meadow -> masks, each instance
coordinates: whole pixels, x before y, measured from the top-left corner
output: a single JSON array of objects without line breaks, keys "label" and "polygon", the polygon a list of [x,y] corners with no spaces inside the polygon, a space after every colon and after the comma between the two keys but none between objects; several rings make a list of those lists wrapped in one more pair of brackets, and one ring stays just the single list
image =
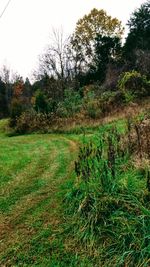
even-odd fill
[{"label": "meadow", "polygon": [[63,217],[61,213],[61,204],[62,199],[60,186],[72,175],[73,165],[73,161],[75,157],[77,149],[77,145],[75,141],[68,137],[57,135],[39,135],[35,134],[31,135],[9,137],[4,134],[3,127],[5,122],[1,120],[0,129],[1,127],[0,140],[0,177],[1,181],[0,186],[0,236],[1,234],[0,258],[1,266],[30,266],[34,266],[34,262],[40,266],[53,266],[53,258],[56,250],[62,250],[61,240],[57,241],[56,237],[62,230],[62,223]]},{"label": "meadow", "polygon": [[[49,37],[49,42],[39,57],[37,65],[30,76],[32,81],[28,77],[24,80],[24,74],[19,74],[4,65],[0,71],[0,267],[36,266],[47,267],[150,267],[150,0],[133,10],[127,23],[128,33],[124,36],[125,25],[119,19],[107,14],[106,10],[94,8],[77,21],[74,29],[67,38],[64,34],[63,29],[53,29]],[[22,59],[22,70],[26,69],[25,64]],[[28,48],[30,48],[28,37],[26,38]]]},{"label": "meadow", "polygon": [[[71,267],[79,266],[84,267],[89,266],[149,266],[150,250],[149,242],[150,234],[150,225],[149,188],[147,187],[149,171],[149,166],[142,162],[140,166],[136,167],[128,152],[117,156],[115,166],[113,159],[114,150],[117,146],[110,142],[109,135],[116,143],[116,131],[120,137],[126,133],[128,127],[124,118],[119,120],[99,126],[90,126],[84,129],[82,127],[66,133],[18,135],[18,136],[9,135],[7,131],[7,120],[0,121],[0,208],[0,260],[1,266],[51,266]],[[108,171],[102,167],[103,162]],[[100,175],[105,173],[105,179]],[[115,167],[115,175],[112,171]]]}]

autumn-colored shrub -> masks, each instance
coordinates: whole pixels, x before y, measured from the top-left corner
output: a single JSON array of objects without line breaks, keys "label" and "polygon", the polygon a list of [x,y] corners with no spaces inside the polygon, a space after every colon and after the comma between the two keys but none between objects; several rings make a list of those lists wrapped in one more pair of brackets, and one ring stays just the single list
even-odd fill
[{"label": "autumn-colored shrub", "polygon": [[48,132],[48,130],[51,124],[51,116],[53,115],[49,114],[39,113],[33,110],[29,110],[22,113],[20,117],[17,118],[15,129],[16,132],[21,134],[35,132],[40,132],[45,133],[43,132]]}]

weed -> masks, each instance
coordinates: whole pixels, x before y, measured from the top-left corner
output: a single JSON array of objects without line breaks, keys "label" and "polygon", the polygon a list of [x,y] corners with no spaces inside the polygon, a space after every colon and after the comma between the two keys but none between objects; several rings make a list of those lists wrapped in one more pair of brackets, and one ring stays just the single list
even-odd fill
[{"label": "weed", "polygon": [[69,235],[74,235],[74,243],[90,254],[95,260],[97,266],[149,266],[150,250],[149,244],[150,234],[150,212],[149,197],[150,184],[149,186],[150,175],[149,168],[145,175],[139,174],[139,170],[134,168],[132,162],[135,155],[139,155],[139,159],[142,161],[144,157],[148,156],[147,149],[145,145],[147,142],[146,137],[149,133],[149,125],[146,129],[147,135],[142,131],[142,124],[145,122],[134,122],[128,119],[127,128],[127,133],[121,135],[115,127],[113,127],[102,134],[98,135],[94,142],[90,142],[84,145],[79,151],[78,159],[75,164],[75,170],[77,177],[77,181],[72,189],[71,197],[67,195],[66,201],[70,200],[67,211],[70,216],[70,222]]}]

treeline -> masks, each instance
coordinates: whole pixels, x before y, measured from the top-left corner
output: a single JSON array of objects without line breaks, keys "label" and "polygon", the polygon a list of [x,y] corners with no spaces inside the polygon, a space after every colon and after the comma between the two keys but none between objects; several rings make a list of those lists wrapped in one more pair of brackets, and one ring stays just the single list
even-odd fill
[{"label": "treeline", "polygon": [[[52,117],[71,117],[78,113],[95,118],[108,111],[116,105],[132,101],[150,94],[150,1],[147,1],[138,9],[134,11],[128,22],[129,32],[123,45],[122,40],[124,30],[121,23],[117,18],[113,18],[107,14],[104,10],[93,9],[89,14],[78,20],[75,30],[69,38],[64,40],[63,31],[54,31],[51,40],[51,44],[40,58],[39,67],[36,73],[36,80],[32,85],[27,77],[25,83],[22,78],[18,76],[11,82],[9,78],[9,72],[5,67],[0,82],[0,117],[11,117],[11,125],[16,126],[18,119],[23,115],[24,120],[27,114],[29,121],[38,114],[47,114]],[[29,113],[33,115],[29,119]]]}]

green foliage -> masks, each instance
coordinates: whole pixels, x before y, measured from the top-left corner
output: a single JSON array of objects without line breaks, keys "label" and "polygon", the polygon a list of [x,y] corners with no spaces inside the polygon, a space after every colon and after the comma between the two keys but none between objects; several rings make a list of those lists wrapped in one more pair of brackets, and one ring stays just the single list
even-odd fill
[{"label": "green foliage", "polygon": [[114,92],[110,91],[104,92],[94,91],[96,92],[89,90],[91,91],[87,91],[83,99],[83,108],[85,112],[85,114],[89,116],[91,118],[95,119],[99,118],[103,118],[104,116],[108,116],[112,111],[123,103],[123,97],[121,92]]},{"label": "green foliage", "polygon": [[66,89],[64,92],[64,97],[63,101],[59,102],[57,109],[56,114],[61,117],[71,117],[75,115],[76,113],[80,111],[82,103],[82,99],[79,90],[78,92],[71,89]]},{"label": "green foliage", "polygon": [[144,96],[146,96],[150,94],[150,84],[145,75],[142,75],[138,72],[134,70],[133,71],[122,73],[119,80],[118,81],[118,87],[120,91],[124,94],[127,101],[134,98],[134,96],[135,94],[135,97]]},{"label": "green foliage", "polygon": [[88,117],[93,119],[97,119],[101,117],[102,113],[99,103],[99,101],[94,100],[89,102],[88,103],[86,106],[86,113]]},{"label": "green foliage", "polygon": [[118,92],[107,91],[102,94],[101,93],[100,100],[100,104],[102,112],[103,115],[106,116],[110,114],[111,114],[112,111],[118,107],[121,106],[123,101],[122,100],[122,93]]},{"label": "green foliage", "polygon": [[21,99],[14,98],[11,103],[11,107],[10,120],[10,126],[13,127],[16,125],[17,119],[18,118],[19,118],[25,109],[25,108],[20,100]]},{"label": "green foliage", "polygon": [[8,129],[8,119],[2,119],[4,120],[0,120],[0,135],[5,133]]},{"label": "green foliage", "polygon": [[4,117],[8,115],[8,110],[7,101],[6,101],[7,99],[6,86],[5,84],[1,79],[0,77],[0,118]]},{"label": "green foliage", "polygon": [[83,104],[83,109],[87,117],[88,116],[90,118],[95,119],[99,117],[100,117],[101,113],[101,111],[99,105],[99,101],[100,100],[96,99],[96,94],[94,89],[93,86],[88,86],[84,88],[84,92],[82,93],[84,93]]},{"label": "green foliage", "polygon": [[81,52],[85,55],[89,57],[92,55],[92,47],[94,42],[97,35],[110,36],[121,36],[123,32],[123,27],[122,29],[121,23],[117,18],[113,18],[110,16],[108,16],[104,10],[98,10],[94,8],[91,11],[88,15],[83,16],[83,18],[79,19],[76,25],[75,33],[72,37],[72,44],[75,50],[79,52]]},{"label": "green foliage", "polygon": [[115,58],[120,48],[120,43],[121,37],[123,33],[123,28],[120,21],[116,18],[111,18],[113,17],[107,15],[107,13],[103,10],[97,10],[95,7],[90,13],[86,15],[82,18],[78,20],[75,30],[71,38],[71,45],[75,61],[75,71],[80,75],[77,75],[77,79],[79,79],[81,86],[89,84],[98,81],[103,82],[105,78],[105,72],[110,58]]},{"label": "green foliage", "polygon": [[44,113],[48,113],[49,109],[49,104],[45,94],[40,90],[37,90],[35,97],[35,100],[34,107],[37,112]]},{"label": "green foliage", "polygon": [[129,33],[126,40],[124,48],[126,57],[131,60],[134,65],[135,61],[135,55],[134,51],[139,49],[143,51],[149,51],[150,49],[150,5],[149,1],[146,1],[146,2],[142,4],[140,8],[135,10],[131,16],[131,17],[128,23],[129,29]]},{"label": "green foliage", "polygon": [[95,39],[94,49],[94,53],[93,60],[91,63],[89,72],[88,76],[90,76],[88,78],[91,82],[91,80],[95,82],[98,81],[101,83],[105,81],[107,68],[109,63],[118,62],[116,61],[120,58],[121,50],[121,41],[119,37],[113,36],[114,37],[109,36],[97,35]]},{"label": "green foliage", "polygon": [[127,92],[126,90],[123,96],[123,101],[127,104],[133,102],[135,99],[135,94],[132,92],[128,90]]},{"label": "green foliage", "polygon": [[[131,150],[131,135],[133,139],[132,130],[137,126],[133,124],[132,127],[128,127],[128,132],[122,135],[114,128],[105,134],[100,133],[97,137],[94,142],[86,143],[80,149],[78,159],[75,164],[75,171],[77,176],[77,180],[66,200],[69,205],[67,210],[70,215],[70,220],[72,224],[70,227],[70,235],[74,235],[74,242],[84,250],[94,256],[96,266],[148,266],[150,252],[149,248],[150,228],[150,221],[149,188],[147,184],[148,175],[143,174],[133,167],[130,153],[135,153],[140,156],[140,145],[135,152],[133,145]],[[146,127],[142,133],[141,129],[136,131],[137,140],[134,142],[141,144],[148,141],[148,135],[145,139],[145,130],[149,131],[148,122]],[[142,144],[142,146],[143,152],[146,150]]]}]

